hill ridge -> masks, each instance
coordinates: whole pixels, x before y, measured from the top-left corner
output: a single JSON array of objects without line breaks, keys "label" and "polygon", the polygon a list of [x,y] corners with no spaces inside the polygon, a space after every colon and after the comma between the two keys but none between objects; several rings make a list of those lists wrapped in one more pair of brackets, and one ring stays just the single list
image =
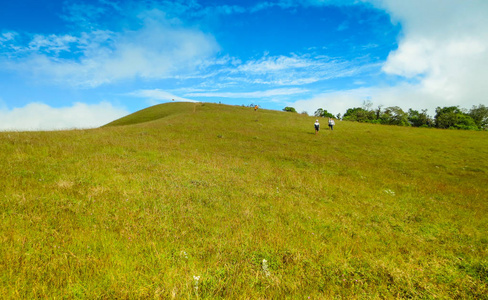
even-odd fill
[{"label": "hill ridge", "polygon": [[173,102],[169,103],[165,103],[159,104],[145,108],[115,120],[100,127],[120,126],[127,125],[133,125],[153,121],[167,117],[190,112],[195,112],[196,107],[203,104],[202,102],[192,103],[194,102]]}]

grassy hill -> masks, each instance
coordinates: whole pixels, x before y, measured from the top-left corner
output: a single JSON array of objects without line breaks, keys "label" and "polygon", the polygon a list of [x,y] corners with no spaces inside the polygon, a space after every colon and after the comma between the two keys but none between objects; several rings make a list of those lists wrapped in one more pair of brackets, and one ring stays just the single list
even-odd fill
[{"label": "grassy hill", "polygon": [[280,299],[367,298],[486,299],[488,292],[488,137],[486,132],[454,131],[339,122],[333,131],[326,130],[325,118],[318,136],[313,132],[315,118],[291,113],[204,103],[169,103],[148,108],[97,129],[50,132],[0,132],[0,297],[6,299],[31,298],[180,299]]}]

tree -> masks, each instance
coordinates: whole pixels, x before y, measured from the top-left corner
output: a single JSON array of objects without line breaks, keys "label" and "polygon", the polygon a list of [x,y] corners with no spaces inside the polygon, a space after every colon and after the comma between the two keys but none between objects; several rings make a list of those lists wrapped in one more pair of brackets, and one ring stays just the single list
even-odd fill
[{"label": "tree", "polygon": [[377,121],[378,120],[379,120],[381,115],[382,109],[382,105],[379,105],[375,111]]},{"label": "tree", "polygon": [[396,106],[391,106],[393,107],[387,107],[383,112],[380,117],[381,121],[381,124],[395,125],[402,126],[410,126],[410,124],[408,120],[408,114],[403,111],[400,107]]},{"label": "tree", "polygon": [[477,126],[481,129],[488,129],[488,107],[485,106],[481,104],[478,107],[474,106],[473,107],[469,112],[468,114],[473,120]]},{"label": "tree", "polygon": [[408,114],[408,120],[412,126],[417,127],[426,127],[431,126],[432,122],[431,118],[427,115],[427,110],[425,109],[421,111],[423,112],[416,111],[418,110],[409,109]]},{"label": "tree", "polygon": [[[381,105],[372,110],[372,102],[369,100],[365,100],[362,107],[349,108],[343,116],[343,120],[403,126],[425,127],[429,127],[470,130],[488,130],[488,107],[484,105],[473,106],[471,110],[462,109],[457,106],[443,107],[437,107],[435,111],[436,113],[434,118],[428,115],[426,109],[419,111],[411,109],[406,112],[397,106],[393,106],[382,109]],[[323,115],[325,111],[320,108],[315,113],[316,116]]]},{"label": "tree", "polygon": [[334,115],[321,108],[319,108],[316,112],[315,110],[314,116],[319,117],[328,117],[333,118],[334,116]]},{"label": "tree", "polygon": [[355,107],[357,108],[351,108],[347,110],[343,117],[343,120],[357,121],[360,122],[369,122],[374,120],[374,112],[372,111],[364,110],[366,109],[359,107]]},{"label": "tree", "polygon": [[442,107],[444,108],[438,107],[436,109],[436,114],[434,118],[435,120],[435,124],[437,128],[442,128],[465,129],[469,129],[473,130],[478,129],[478,127],[473,119],[469,115],[465,113],[457,106],[453,106],[449,107]]},{"label": "tree", "polygon": [[373,109],[371,109],[373,106],[373,104],[371,100],[367,99],[368,100],[364,100],[363,103],[363,109],[367,111],[371,111]]},{"label": "tree", "polygon": [[455,125],[457,118],[457,114],[460,114],[461,112],[457,106],[453,106],[449,107],[442,107],[444,108],[438,107],[436,109],[436,114],[434,118],[435,120],[435,126],[438,128],[447,128],[452,127]]},{"label": "tree", "polygon": [[283,111],[288,112],[296,113],[298,112],[294,109],[296,108],[290,107],[285,107],[283,110]]},{"label": "tree", "polygon": [[461,114],[463,115],[460,115],[456,124],[455,123],[455,128],[459,129],[470,130],[478,130],[479,128],[474,121],[470,116],[466,114]]}]

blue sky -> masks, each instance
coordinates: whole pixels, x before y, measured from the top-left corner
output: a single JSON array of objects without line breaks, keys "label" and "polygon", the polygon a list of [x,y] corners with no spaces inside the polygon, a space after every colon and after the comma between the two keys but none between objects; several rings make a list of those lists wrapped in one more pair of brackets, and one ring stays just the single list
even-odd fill
[{"label": "blue sky", "polygon": [[35,0],[18,0],[0,4],[0,130],[43,130],[96,127],[143,108],[173,100],[215,102],[237,105],[259,104],[263,108],[280,110],[288,106],[313,114],[316,109],[323,108],[335,114],[344,113],[348,108],[361,106],[365,100],[384,107],[396,105],[406,109],[428,109],[431,114],[436,106],[459,105],[464,108],[487,103],[488,88],[484,81],[488,76],[488,1],[430,0],[353,0],[173,1],[92,0],[88,1]]}]

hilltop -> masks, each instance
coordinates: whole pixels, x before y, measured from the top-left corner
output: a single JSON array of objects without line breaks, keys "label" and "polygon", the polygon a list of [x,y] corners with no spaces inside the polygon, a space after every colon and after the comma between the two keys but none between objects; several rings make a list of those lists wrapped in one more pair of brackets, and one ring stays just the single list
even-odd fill
[{"label": "hilltop", "polygon": [[321,118],[322,128],[317,137],[312,126],[316,118],[300,114],[207,103],[168,103],[147,108],[96,129],[50,132],[0,132],[0,139],[0,270],[0,295],[4,298],[200,298],[204,299],[325,298],[485,298],[488,293],[488,204],[486,200],[488,189],[488,140],[485,132],[425,129],[337,121],[334,131],[326,130],[326,120]]},{"label": "hilltop", "polygon": [[196,112],[196,108],[202,106],[202,103],[174,102],[176,103],[171,103],[161,104],[146,108],[111,122],[101,127],[110,126],[116,126],[137,124],[156,120],[181,114],[192,112]]}]

